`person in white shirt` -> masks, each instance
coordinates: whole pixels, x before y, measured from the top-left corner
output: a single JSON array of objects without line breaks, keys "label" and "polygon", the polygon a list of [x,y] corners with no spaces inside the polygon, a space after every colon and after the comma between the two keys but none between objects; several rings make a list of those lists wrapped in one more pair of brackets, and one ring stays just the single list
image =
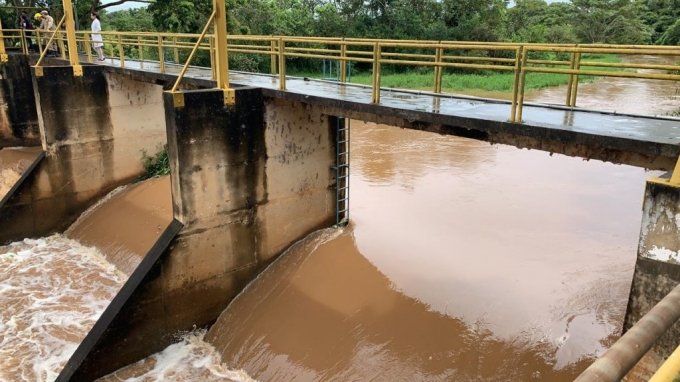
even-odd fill
[{"label": "person in white shirt", "polygon": [[98,57],[98,61],[104,61],[105,57],[103,51],[103,39],[101,33],[101,26],[99,18],[96,13],[92,12],[90,16],[92,21],[91,28],[91,38],[94,50],[96,51]]}]

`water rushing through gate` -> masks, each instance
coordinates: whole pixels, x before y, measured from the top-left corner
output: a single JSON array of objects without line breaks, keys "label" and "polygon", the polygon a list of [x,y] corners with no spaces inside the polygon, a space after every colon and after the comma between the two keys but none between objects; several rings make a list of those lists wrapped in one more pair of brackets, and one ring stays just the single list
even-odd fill
[{"label": "water rushing through gate", "polygon": [[0,248],[0,335],[0,381],[51,381],[55,379],[77,347],[123,284],[127,276],[106,260],[96,249],[83,246],[77,242],[59,235],[45,238],[24,240]]}]

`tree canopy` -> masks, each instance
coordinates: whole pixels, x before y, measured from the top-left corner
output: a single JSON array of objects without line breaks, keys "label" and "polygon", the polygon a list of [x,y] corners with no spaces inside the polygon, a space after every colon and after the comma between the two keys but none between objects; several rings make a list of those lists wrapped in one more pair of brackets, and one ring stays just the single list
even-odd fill
[{"label": "tree canopy", "polygon": [[[405,39],[504,41],[611,43],[635,43],[680,44],[680,0],[573,0],[569,2],[548,3],[543,0],[403,0],[227,0],[230,33],[249,34],[308,35]],[[192,32],[199,32],[211,12],[212,0],[135,0],[150,3],[149,8],[110,13],[109,28],[128,29]],[[62,0],[5,0],[4,4],[18,6],[34,6],[59,9]],[[92,9],[106,10],[107,5],[98,0],[73,0],[82,19]],[[89,23],[89,18],[79,20],[84,27]]]}]

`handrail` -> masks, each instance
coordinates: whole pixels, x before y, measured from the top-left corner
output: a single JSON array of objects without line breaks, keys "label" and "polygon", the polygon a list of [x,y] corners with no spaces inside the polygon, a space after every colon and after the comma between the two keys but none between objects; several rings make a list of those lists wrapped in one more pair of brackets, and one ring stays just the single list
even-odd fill
[{"label": "handrail", "polygon": [[212,24],[216,14],[216,11],[213,11],[206,23],[206,24],[196,43],[189,56],[186,62],[177,78],[176,82],[171,90],[171,93],[175,93],[181,81],[189,67],[190,64],[200,44],[207,32],[207,31]]},{"label": "handrail", "polygon": [[592,364],[577,378],[574,382],[612,382],[621,380],[637,363],[653,345],[680,317],[680,285],[678,285],[646,314],[629,330],[611,346],[609,350]]},{"label": "handrail", "polygon": [[[340,82],[346,82],[345,65],[355,63],[370,63],[376,72],[372,75],[372,102],[380,103],[382,65],[396,65],[433,68],[433,94],[442,94],[444,69],[456,69],[513,73],[509,121],[521,124],[528,73],[548,73],[568,76],[568,81],[565,105],[571,108],[576,107],[579,80],[579,76],[591,76],[680,81],[680,65],[652,63],[602,62],[596,59],[585,60],[583,54],[652,55],[671,57],[680,57],[680,46],[668,46],[591,44],[558,44],[502,42],[406,40],[301,36],[259,35],[226,35],[229,52],[269,57],[271,62],[270,72],[279,78],[279,89],[286,90],[285,60],[291,58],[331,60],[342,63]],[[191,50],[171,91],[176,93],[198,50],[210,51],[212,74],[216,77],[214,33],[208,33],[209,25],[215,22],[216,14],[212,14],[201,34],[186,33],[102,31],[104,42],[109,44],[113,61],[114,45],[118,47],[121,67],[125,67],[126,54],[123,47],[136,47],[142,63],[146,60],[144,50],[148,48],[158,49],[159,65],[164,73],[166,49],[173,49],[174,57],[179,58],[179,50]],[[77,31],[75,41],[87,41],[88,31]],[[536,54],[552,53],[555,57],[539,58]],[[56,38],[56,30],[51,37],[49,44]],[[668,71],[671,73],[661,73],[653,71]],[[566,60],[562,55],[570,55]]]},{"label": "handrail", "polygon": [[44,58],[49,49],[48,48],[52,43],[60,30],[65,20],[65,16],[63,16],[53,32],[52,35],[48,41],[45,45],[45,49],[41,52],[41,54],[34,67],[38,67],[41,65],[42,61]]}]

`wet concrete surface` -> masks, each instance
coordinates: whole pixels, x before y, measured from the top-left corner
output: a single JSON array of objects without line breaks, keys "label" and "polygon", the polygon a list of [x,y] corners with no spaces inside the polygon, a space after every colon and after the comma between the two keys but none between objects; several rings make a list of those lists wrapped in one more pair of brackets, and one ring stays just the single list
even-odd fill
[{"label": "wet concrete surface", "polygon": [[[623,138],[669,145],[676,145],[680,143],[680,120],[634,115],[629,113],[638,110],[624,109],[615,110],[621,114],[614,114],[577,109],[572,110],[559,107],[543,106],[536,104],[524,105],[523,124],[526,125],[606,137]],[[509,103],[504,101],[436,94],[424,92],[412,92],[389,89],[382,89],[380,106],[406,111],[500,122],[507,122],[510,115],[511,107]],[[343,102],[370,105],[372,93],[370,87],[325,81],[311,80],[302,78],[288,77],[286,81],[286,92],[301,95],[322,97]],[[230,72],[230,82],[235,85],[252,86],[274,90],[278,89],[278,76],[238,72]],[[125,60],[126,69],[159,72],[158,63],[144,62],[143,69],[140,62],[132,60]],[[192,67],[187,73],[187,77],[211,80],[211,72],[209,68]],[[178,65],[166,64],[166,74],[178,74],[182,68]],[[101,65],[120,67],[120,62],[116,59],[109,59]],[[582,93],[579,104],[587,104],[586,97]],[[551,103],[539,97],[540,101]]]}]

